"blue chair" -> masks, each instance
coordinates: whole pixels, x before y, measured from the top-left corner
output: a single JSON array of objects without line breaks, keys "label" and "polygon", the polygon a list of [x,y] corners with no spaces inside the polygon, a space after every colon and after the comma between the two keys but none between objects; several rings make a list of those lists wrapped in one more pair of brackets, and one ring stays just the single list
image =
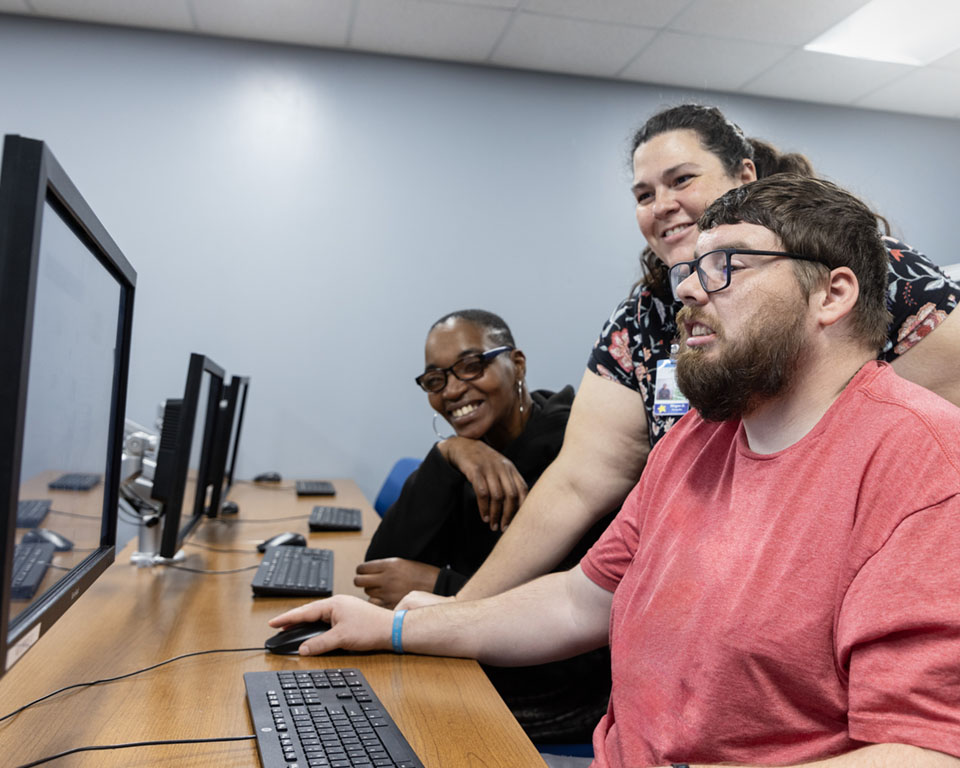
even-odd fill
[{"label": "blue chair", "polygon": [[550,754],[563,756],[584,757],[592,758],[595,757],[592,743],[570,743],[566,744],[536,744],[535,746],[541,754]]},{"label": "blue chair", "polygon": [[420,464],[422,460],[418,458],[400,458],[393,466],[383,484],[374,503],[374,507],[378,514],[382,517],[386,511],[398,498],[404,483],[409,476]]}]

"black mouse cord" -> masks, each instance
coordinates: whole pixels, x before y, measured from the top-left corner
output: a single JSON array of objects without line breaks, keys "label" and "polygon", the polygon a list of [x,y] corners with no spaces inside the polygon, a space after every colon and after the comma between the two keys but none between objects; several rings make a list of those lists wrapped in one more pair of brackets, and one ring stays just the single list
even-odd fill
[{"label": "black mouse cord", "polygon": [[220,737],[197,739],[166,740],[148,741],[107,745],[100,745],[77,747],[18,766],[17,768],[30,768],[70,755],[82,752],[132,748],[163,745],[192,744],[254,740],[256,736],[255,734],[240,736]]},{"label": "black mouse cord", "polygon": [[246,549],[217,548],[201,542],[187,540],[183,542],[186,545],[195,546],[210,551],[222,553],[260,554],[255,547]]},{"label": "black mouse cord", "polygon": [[101,519],[101,515],[86,514],[66,511],[52,508],[48,511],[52,514],[71,517],[80,518],[100,520]]},{"label": "black mouse cord", "polygon": [[287,491],[296,489],[294,485],[287,484],[283,485],[270,481],[237,480],[233,483],[238,484],[251,485],[257,488],[261,489],[279,491]]},{"label": "black mouse cord", "polygon": [[302,520],[310,517],[310,513],[303,513],[296,515],[265,519],[239,518],[215,518],[217,523],[228,525],[239,523],[268,523],[285,521]]},{"label": "black mouse cord", "polygon": [[186,658],[208,654],[250,652],[254,651],[263,652],[262,646],[254,648],[214,649],[186,653],[138,670],[113,677],[73,684],[54,691],[22,706],[10,713],[0,718],[1,723],[35,705],[59,694],[75,688],[89,687],[95,685],[117,681],[137,675]]},{"label": "black mouse cord", "polygon": [[260,564],[256,564],[233,569],[221,570],[208,570],[189,567],[171,563],[159,563],[166,567],[178,570],[207,575],[215,575],[230,574],[253,570],[259,568]]}]

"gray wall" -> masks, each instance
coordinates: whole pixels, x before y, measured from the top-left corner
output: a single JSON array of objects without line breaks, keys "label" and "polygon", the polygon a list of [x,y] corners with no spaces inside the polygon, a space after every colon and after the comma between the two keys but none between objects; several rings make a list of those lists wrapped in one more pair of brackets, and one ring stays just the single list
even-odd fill
[{"label": "gray wall", "polygon": [[868,198],[915,244],[943,265],[959,261],[950,248],[953,180],[960,177],[958,122],[666,88],[0,16],[0,130],[45,139],[139,273],[128,416],[151,424],[159,400],[182,392],[189,352],[204,352],[228,370],[253,377],[238,472],[242,478],[270,468],[289,476],[354,476],[371,499],[395,457],[424,454],[433,441],[427,400],[411,381],[422,368],[422,343],[429,323],[448,310],[477,305],[503,314],[528,356],[530,385],[555,388],[577,382],[599,327],[638,274],[636,257],[643,244],[634,224],[625,157],[629,134],[653,109],[691,97],[720,105],[749,132],[810,156],[822,172]]}]

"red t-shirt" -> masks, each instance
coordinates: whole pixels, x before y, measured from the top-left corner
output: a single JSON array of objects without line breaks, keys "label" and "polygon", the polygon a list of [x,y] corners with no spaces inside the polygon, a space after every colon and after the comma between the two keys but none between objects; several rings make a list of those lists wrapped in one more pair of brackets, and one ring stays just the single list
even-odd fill
[{"label": "red t-shirt", "polygon": [[610,623],[613,687],[609,708],[593,735],[597,768],[660,765],[672,762],[780,765],[820,759],[874,743],[901,742],[960,756],[960,409],[897,376],[887,364],[870,362],[861,370],[810,433],[783,451],[765,456],[750,451],[740,422],[709,423],[691,411],[656,445],[641,479],[612,525],[581,562],[585,575],[614,594]]}]

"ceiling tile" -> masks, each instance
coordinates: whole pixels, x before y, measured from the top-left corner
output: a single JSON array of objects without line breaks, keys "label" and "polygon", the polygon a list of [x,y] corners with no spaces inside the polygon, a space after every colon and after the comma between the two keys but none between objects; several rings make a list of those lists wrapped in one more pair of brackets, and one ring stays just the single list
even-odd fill
[{"label": "ceiling tile", "polygon": [[960,116],[960,80],[954,72],[928,67],[924,67],[913,71],[895,81],[856,101],[854,106],[858,106],[902,112],[947,117]]},{"label": "ceiling tile", "polygon": [[443,2],[456,5],[475,5],[499,8],[508,9],[514,9],[519,6],[521,0],[433,0],[436,2]]},{"label": "ceiling tile", "polygon": [[269,4],[256,0],[192,0],[198,31],[217,35],[292,43],[331,46],[343,46],[347,42],[352,6],[352,0],[272,0]]},{"label": "ceiling tile", "polygon": [[938,69],[944,69],[956,71],[960,71],[960,50],[947,55],[931,63],[931,66]]},{"label": "ceiling tile", "polygon": [[865,4],[868,0],[695,0],[668,25],[671,30],[698,34],[705,34],[733,39],[797,45],[803,45]]},{"label": "ceiling tile", "polygon": [[500,65],[598,76],[615,76],[656,34],[650,30],[520,13],[514,20],[490,61]]},{"label": "ceiling tile", "polygon": [[193,24],[188,5],[186,0],[166,0],[160,3],[153,0],[127,0],[120,2],[113,0],[30,0],[31,7],[40,15],[91,22],[162,29],[193,30]]},{"label": "ceiling tile", "polygon": [[878,62],[801,50],[795,51],[742,88],[744,92],[758,95],[837,104],[851,104],[858,98],[902,76],[914,68],[907,65]]},{"label": "ceiling tile", "polygon": [[623,78],[651,83],[712,90],[736,90],[789,53],[791,47],[751,42],[742,42],[733,47],[728,40],[661,31],[656,38],[621,74]]},{"label": "ceiling tile", "polygon": [[607,23],[619,23],[652,28],[660,28],[664,26],[689,4],[690,0],[607,0],[600,2],[593,0],[527,0],[523,5],[523,10],[533,12]]},{"label": "ceiling tile", "polygon": [[512,11],[461,4],[445,4],[419,0],[357,0],[358,5],[350,42],[352,47],[379,52],[453,60],[482,62],[487,58],[512,16]]}]

